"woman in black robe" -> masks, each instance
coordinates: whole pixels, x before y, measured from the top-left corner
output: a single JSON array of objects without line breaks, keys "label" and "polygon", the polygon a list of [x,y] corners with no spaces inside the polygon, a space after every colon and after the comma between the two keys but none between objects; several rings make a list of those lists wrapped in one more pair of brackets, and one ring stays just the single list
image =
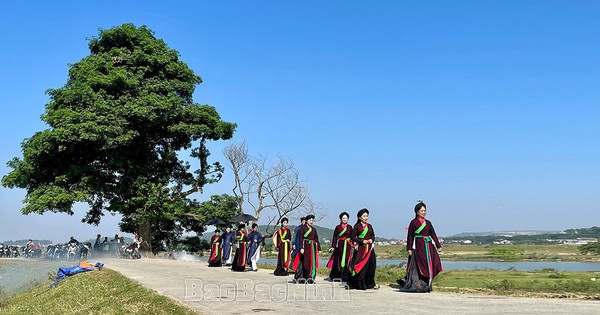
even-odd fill
[{"label": "woman in black robe", "polygon": [[407,264],[407,276],[402,280],[397,280],[401,287],[401,291],[416,292],[428,292],[432,291],[432,281],[443,269],[438,253],[442,248],[431,222],[425,218],[427,212],[425,203],[420,200],[414,209],[415,217],[410,223],[408,228],[407,243],[407,249],[409,257]]},{"label": "woman in black robe", "polygon": [[211,248],[210,257],[208,262],[208,266],[211,267],[221,267],[222,264],[221,259],[221,238],[219,233],[219,229],[215,230],[215,235],[212,236],[210,242]]},{"label": "woman in black robe", "polygon": [[316,228],[313,227],[315,216],[309,214],[306,218],[306,224],[300,229],[301,245],[299,253],[300,254],[295,257],[293,270],[297,270],[299,268],[298,264],[301,259],[302,267],[301,265],[302,271],[301,276],[296,272],[295,279],[297,283],[314,283],[317,272],[319,261],[319,254],[321,250],[318,234]]},{"label": "woman in black robe", "polygon": [[352,261],[350,263],[349,269],[351,274],[347,284],[349,289],[359,289],[363,290],[370,289],[379,289],[380,286],[375,283],[376,260],[374,248],[375,235],[373,227],[368,223],[369,213],[369,209],[363,208],[357,214],[358,220],[353,229],[351,235],[352,240],[357,244],[357,248],[354,252]]},{"label": "woman in black robe", "polygon": [[247,263],[247,240],[248,242],[247,235],[245,229],[245,224],[240,224],[235,239],[238,245],[235,253],[234,258],[231,269],[234,271],[242,272],[245,271]]},{"label": "woman in black robe", "polygon": [[348,224],[349,216],[348,212],[342,212],[339,216],[340,220],[340,224],[335,227],[333,234],[331,251],[333,251],[332,255],[327,265],[330,270],[329,280],[339,279],[343,282],[347,282],[349,273],[348,268],[349,263],[352,259],[352,254],[355,246],[354,242],[351,238],[351,234],[353,229],[351,225]]},{"label": "woman in black robe", "polygon": [[286,276],[289,274],[288,270],[290,267],[290,257],[292,249],[291,242],[291,231],[287,227],[288,219],[284,217],[281,220],[281,227],[274,235],[274,243],[278,251],[277,266],[274,272],[274,275],[279,276]]}]

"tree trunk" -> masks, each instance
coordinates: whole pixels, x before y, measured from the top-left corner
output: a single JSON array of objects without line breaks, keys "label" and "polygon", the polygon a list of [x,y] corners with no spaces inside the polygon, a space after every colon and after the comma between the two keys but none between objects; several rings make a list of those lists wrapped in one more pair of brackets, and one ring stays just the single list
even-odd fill
[{"label": "tree trunk", "polygon": [[152,249],[152,242],[151,244],[152,236],[151,225],[149,221],[144,221],[139,223],[138,230],[138,234],[140,238],[141,245],[140,246],[140,254],[147,258],[155,258]]}]

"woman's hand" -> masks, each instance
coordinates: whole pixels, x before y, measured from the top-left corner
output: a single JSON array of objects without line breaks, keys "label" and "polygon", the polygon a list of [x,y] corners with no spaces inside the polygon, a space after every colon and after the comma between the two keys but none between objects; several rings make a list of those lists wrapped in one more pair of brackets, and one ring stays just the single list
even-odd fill
[{"label": "woman's hand", "polygon": [[333,247],[329,248],[329,252],[333,252],[335,249],[336,248]]},{"label": "woman's hand", "polygon": [[300,249],[300,253],[303,254],[304,254],[304,249],[302,249],[304,248]]},{"label": "woman's hand", "polygon": [[368,240],[363,240],[362,244],[363,243],[364,244],[368,244]]},{"label": "woman's hand", "polygon": [[413,252],[412,250],[408,250],[408,255],[411,256]]}]

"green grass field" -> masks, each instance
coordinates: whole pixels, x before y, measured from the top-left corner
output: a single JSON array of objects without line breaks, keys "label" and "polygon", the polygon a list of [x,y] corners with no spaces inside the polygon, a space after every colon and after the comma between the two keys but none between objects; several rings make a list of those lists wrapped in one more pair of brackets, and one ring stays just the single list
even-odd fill
[{"label": "green grass field", "polygon": [[61,281],[57,288],[49,289],[49,282],[13,297],[5,297],[0,300],[0,314],[102,314],[106,315],[119,314],[165,314],[185,315],[198,314],[179,303],[171,299],[161,295],[152,290],[143,287],[115,271],[106,268],[101,271],[93,271],[75,275]]},{"label": "green grass field", "polygon": [[[579,252],[579,246],[554,244],[550,245],[531,245],[527,244],[515,245],[474,245],[450,244],[444,246],[443,251],[439,254],[443,260],[482,261],[571,261],[600,261],[600,255],[596,255],[590,254],[584,255]],[[406,248],[405,245],[390,245],[386,246],[377,246],[376,249],[378,259],[398,259],[407,258]],[[277,254],[276,252],[263,251],[262,257],[269,258],[275,258]],[[328,247],[324,246],[322,248],[321,257],[329,257]]]},{"label": "green grass field", "polygon": [[[554,270],[544,270],[528,272],[518,271],[472,270],[453,270],[442,272],[433,282],[434,291],[461,293],[471,293],[491,295],[498,295],[563,298],[586,299],[600,300],[600,272],[558,272]],[[387,285],[398,288],[396,280],[401,279],[405,276],[405,269],[398,265],[390,265],[386,266],[378,266],[375,281],[381,285]],[[319,277],[327,277],[330,271],[322,265],[318,270]],[[260,265],[260,268],[274,269],[274,265]]]},{"label": "green grass field", "polygon": [[531,261],[550,260],[573,261],[600,261],[600,255],[583,255],[578,251],[578,246],[566,245],[450,245],[444,247],[441,257],[448,260],[454,259],[459,260],[490,260],[513,261]]},{"label": "green grass field", "polygon": [[600,272],[558,272],[554,270],[545,270],[528,272],[518,271],[508,271],[452,270],[443,272],[434,280],[434,288],[439,291],[454,292],[479,293],[501,295],[541,297],[575,298],[600,300]]},{"label": "green grass field", "polygon": [[[600,261],[600,255],[583,255],[578,251],[578,246],[566,245],[453,245],[445,245],[440,255],[443,260],[468,260],[501,261],[537,261],[550,260],[573,261]],[[378,259],[398,259],[407,257],[405,246],[394,245],[388,246],[380,246],[376,248],[377,255]]]}]

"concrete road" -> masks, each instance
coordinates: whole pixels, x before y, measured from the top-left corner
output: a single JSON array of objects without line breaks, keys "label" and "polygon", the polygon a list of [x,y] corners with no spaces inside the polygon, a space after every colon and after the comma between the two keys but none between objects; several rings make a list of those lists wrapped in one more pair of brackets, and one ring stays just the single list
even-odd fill
[{"label": "concrete road", "polygon": [[436,292],[423,294],[409,293],[401,293],[396,289],[384,285],[378,290],[357,291],[344,289],[339,283],[326,282],[321,277],[317,278],[317,284],[301,285],[290,283],[292,276],[284,277],[275,277],[270,270],[260,270],[256,272],[233,272],[228,268],[208,268],[206,262],[153,259],[132,260],[104,259],[105,266],[119,272],[143,285],[181,302],[202,314],[245,314],[249,313],[272,314],[329,314],[348,311],[375,314],[405,313],[410,314],[577,314],[600,314],[600,301],[589,301],[468,295]]}]

